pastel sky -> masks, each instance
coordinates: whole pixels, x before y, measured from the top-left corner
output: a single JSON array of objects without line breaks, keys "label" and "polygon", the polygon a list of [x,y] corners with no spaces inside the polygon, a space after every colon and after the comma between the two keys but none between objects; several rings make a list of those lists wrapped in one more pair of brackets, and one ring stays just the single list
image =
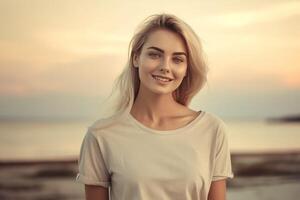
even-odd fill
[{"label": "pastel sky", "polygon": [[209,65],[208,85],[194,98],[191,107],[210,111],[225,117],[233,117],[258,118],[300,113],[300,1],[274,0],[258,0],[206,1],[192,0],[188,1],[134,0],[129,2],[112,0],[107,1],[93,0],[1,0],[0,5],[0,117],[15,118],[19,117],[84,118],[94,117],[101,108],[101,100],[109,94],[113,81],[121,71],[126,62],[128,44],[138,24],[149,15],[163,12],[175,14],[189,24],[201,38]]}]

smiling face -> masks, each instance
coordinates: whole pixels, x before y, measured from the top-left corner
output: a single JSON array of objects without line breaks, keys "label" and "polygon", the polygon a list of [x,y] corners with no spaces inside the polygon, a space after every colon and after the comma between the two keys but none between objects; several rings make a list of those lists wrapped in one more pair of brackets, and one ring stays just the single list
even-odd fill
[{"label": "smiling face", "polygon": [[135,56],[133,62],[134,66],[139,68],[140,90],[146,89],[157,94],[167,94],[171,93],[177,89],[180,85],[186,73],[187,67],[187,53],[184,41],[179,35],[171,31],[164,29],[159,29],[150,33],[139,55],[140,56]]}]

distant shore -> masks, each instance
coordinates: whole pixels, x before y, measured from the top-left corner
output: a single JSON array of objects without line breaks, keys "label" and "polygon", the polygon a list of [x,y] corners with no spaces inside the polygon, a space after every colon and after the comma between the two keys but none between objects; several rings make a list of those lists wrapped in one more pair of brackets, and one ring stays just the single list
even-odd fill
[{"label": "distant shore", "polygon": [[290,116],[286,116],[275,118],[269,118],[265,121],[269,122],[273,122],[286,123],[300,123],[300,115],[288,115]]}]

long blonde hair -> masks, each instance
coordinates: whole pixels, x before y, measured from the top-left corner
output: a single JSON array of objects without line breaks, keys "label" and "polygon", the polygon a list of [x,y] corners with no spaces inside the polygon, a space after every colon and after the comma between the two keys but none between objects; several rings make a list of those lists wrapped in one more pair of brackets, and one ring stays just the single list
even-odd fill
[{"label": "long blonde hair", "polygon": [[177,17],[171,14],[157,14],[147,17],[138,27],[134,35],[129,44],[128,55],[128,60],[121,74],[115,80],[111,95],[113,94],[117,94],[115,101],[109,103],[113,107],[109,109],[113,114],[125,111],[126,109],[131,108],[138,94],[140,83],[138,69],[139,68],[133,67],[133,63],[134,55],[139,55],[150,33],[158,29],[166,29],[179,34],[186,44],[188,57],[188,61],[187,74],[178,88],[173,93],[174,100],[183,105],[188,106],[192,99],[204,86],[207,80],[207,74],[208,70],[203,53],[201,42],[196,34],[189,25]]}]

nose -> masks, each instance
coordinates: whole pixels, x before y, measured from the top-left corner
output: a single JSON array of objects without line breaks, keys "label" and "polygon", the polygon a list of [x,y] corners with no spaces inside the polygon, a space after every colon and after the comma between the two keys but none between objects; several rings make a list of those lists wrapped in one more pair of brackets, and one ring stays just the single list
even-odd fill
[{"label": "nose", "polygon": [[163,58],[163,60],[160,67],[160,71],[168,73],[170,72],[170,63],[168,62],[170,62],[167,56],[164,60]]}]

